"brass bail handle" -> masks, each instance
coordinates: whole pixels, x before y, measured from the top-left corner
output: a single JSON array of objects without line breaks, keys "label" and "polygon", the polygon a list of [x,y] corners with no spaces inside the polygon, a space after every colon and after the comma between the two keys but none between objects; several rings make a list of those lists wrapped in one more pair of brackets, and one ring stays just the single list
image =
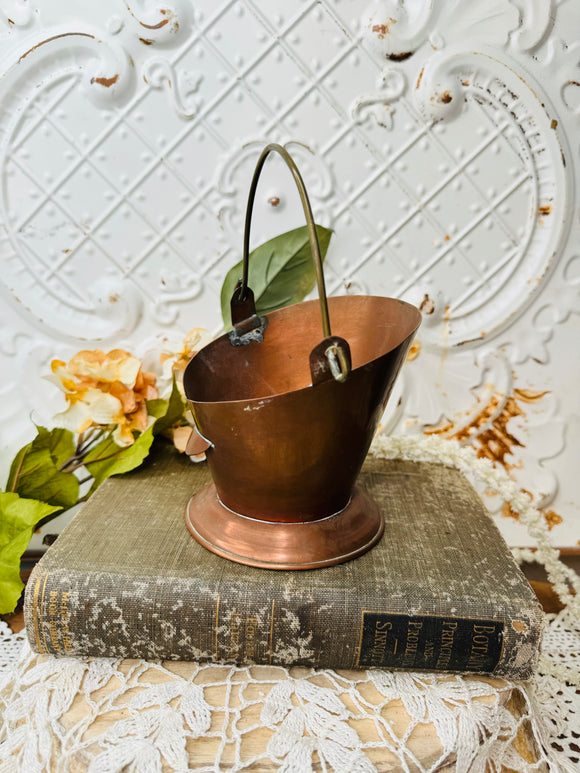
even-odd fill
[{"label": "brass bail handle", "polygon": [[311,353],[311,371],[314,383],[325,380],[329,374],[337,381],[345,381],[351,369],[349,344],[343,339],[331,334],[330,322],[321,255],[312,209],[302,177],[290,153],[282,146],[273,142],[264,148],[258,160],[250,186],[246,212],[243,249],[243,272],[232,297],[232,320],[234,324],[233,334],[230,338],[235,345],[247,342],[240,339],[244,334],[249,336],[249,340],[262,340],[266,320],[257,316],[252,292],[248,285],[250,232],[253,208],[259,177],[267,157],[273,151],[277,152],[283,159],[290,170],[296,183],[306,219],[317,283],[324,340]]}]

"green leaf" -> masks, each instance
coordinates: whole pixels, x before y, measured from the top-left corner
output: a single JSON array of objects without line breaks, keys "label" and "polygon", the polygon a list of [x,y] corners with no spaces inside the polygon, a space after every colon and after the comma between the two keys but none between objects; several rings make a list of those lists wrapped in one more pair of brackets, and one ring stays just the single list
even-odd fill
[{"label": "green leaf", "polygon": [[[148,412],[152,415],[157,417],[153,427],[153,434],[157,435],[174,426],[182,422],[184,416],[185,404],[179,391],[174,375],[171,394],[168,400],[160,401],[149,401],[147,405]],[[150,404],[160,402],[165,403],[165,413],[157,414],[150,410]],[[155,410],[158,407],[154,406]]]},{"label": "green leaf", "polygon": [[164,417],[167,412],[169,400],[160,398],[155,399],[147,400],[146,404],[147,406],[147,414],[157,419]]},{"label": "green leaf", "polygon": [[[249,284],[254,294],[258,314],[264,314],[300,301],[314,288],[316,277],[307,227],[303,226],[280,235],[259,246],[249,254]],[[221,293],[221,306],[225,329],[231,328],[230,301],[237,282],[242,274],[242,260],[226,274]],[[321,226],[316,225],[322,261],[326,257],[332,231]]]},{"label": "green leaf", "polygon": [[74,434],[67,429],[57,428],[50,431],[42,427],[38,427],[38,433],[34,440],[19,451],[12,463],[6,487],[8,491],[12,491],[27,499],[38,500],[63,508],[69,508],[77,502],[79,494],[79,481],[72,472],[65,472],[59,469],[75,452]]},{"label": "green leaf", "polygon": [[132,445],[124,447],[118,446],[110,436],[97,445],[85,458],[84,464],[94,479],[88,497],[99,487],[104,480],[113,475],[121,474],[137,468],[144,460],[148,456],[150,448],[154,438],[153,425],[136,438]]},{"label": "green leaf", "polygon": [[57,506],[49,505],[41,501],[23,498],[15,493],[0,493],[0,614],[11,613],[15,608],[24,586],[20,578],[20,560],[29,543],[36,525],[47,516],[61,508]]}]

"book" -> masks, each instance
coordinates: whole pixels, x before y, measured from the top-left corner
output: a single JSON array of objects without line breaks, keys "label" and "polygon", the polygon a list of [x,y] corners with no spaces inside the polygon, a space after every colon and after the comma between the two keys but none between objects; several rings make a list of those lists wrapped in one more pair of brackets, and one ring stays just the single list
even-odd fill
[{"label": "book", "polygon": [[195,542],[184,524],[185,507],[192,494],[212,479],[206,464],[195,464],[166,446],[154,453],[139,470],[105,481],[40,560],[27,583],[24,608],[27,634],[33,650],[60,655],[199,661],[240,664],[302,665],[320,668],[379,668],[479,673],[518,679],[528,679],[536,666],[544,617],[537,599],[488,512],[467,479],[456,470],[437,464],[367,458],[358,481],[382,507],[386,523],[383,537],[369,552],[344,564],[315,570],[287,571],[252,568],[220,558]]}]

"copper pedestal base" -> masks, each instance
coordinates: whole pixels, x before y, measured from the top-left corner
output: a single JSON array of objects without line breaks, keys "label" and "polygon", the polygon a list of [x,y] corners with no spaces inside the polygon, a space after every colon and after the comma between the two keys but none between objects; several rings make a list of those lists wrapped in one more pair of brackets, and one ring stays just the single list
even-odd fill
[{"label": "copper pedestal base", "polygon": [[264,521],[246,517],[233,512],[220,502],[214,484],[210,483],[191,498],[186,508],[185,521],[192,536],[202,545],[211,551],[232,561],[260,568],[287,570],[313,569],[342,563],[362,554],[374,545],[382,535],[384,527],[383,517],[378,507],[368,494],[356,487],[348,506],[338,513],[320,520],[293,523]]}]

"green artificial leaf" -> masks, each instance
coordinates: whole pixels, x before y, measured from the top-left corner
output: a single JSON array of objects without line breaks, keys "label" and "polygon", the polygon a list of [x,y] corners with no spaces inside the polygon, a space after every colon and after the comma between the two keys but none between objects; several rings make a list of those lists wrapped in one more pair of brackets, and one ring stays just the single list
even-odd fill
[{"label": "green artificial leaf", "polygon": [[168,410],[169,400],[160,398],[151,399],[146,401],[147,409],[147,413],[151,416],[157,420],[165,416]]},{"label": "green artificial leaf", "polygon": [[24,498],[15,493],[0,493],[0,613],[5,614],[14,611],[24,586],[20,578],[20,560],[30,541],[32,534],[38,523],[48,516],[61,508],[41,501]]},{"label": "green artificial leaf", "polygon": [[111,476],[121,474],[137,468],[148,455],[154,437],[152,425],[147,430],[137,437],[132,445],[124,447],[118,446],[110,436],[95,446],[85,458],[84,464],[94,479],[92,486],[87,496],[91,495],[101,484],[104,480]]},{"label": "green artificial leaf", "polygon": [[66,429],[58,428],[49,431],[43,427],[38,427],[38,433],[34,440],[19,451],[11,465],[6,489],[30,500],[38,500],[63,508],[69,508],[77,502],[79,495],[79,481],[72,472],[64,472],[59,468],[76,453],[73,433]]},{"label": "green artificial leaf", "polygon": [[[184,419],[185,404],[179,390],[174,375],[171,394],[168,400],[156,400],[148,401],[147,405],[148,413],[156,418],[153,428],[153,434],[157,435],[174,426],[180,423]],[[162,402],[163,406],[155,405]]]},{"label": "green artificial leaf", "polygon": [[[264,314],[300,301],[314,288],[316,276],[307,227],[303,226],[280,235],[262,244],[251,252],[249,258],[249,284],[254,294],[258,314]],[[242,260],[226,274],[221,293],[221,306],[225,329],[231,328],[230,301],[238,280],[242,274]],[[321,226],[316,226],[322,260],[326,257],[332,231]]]}]

